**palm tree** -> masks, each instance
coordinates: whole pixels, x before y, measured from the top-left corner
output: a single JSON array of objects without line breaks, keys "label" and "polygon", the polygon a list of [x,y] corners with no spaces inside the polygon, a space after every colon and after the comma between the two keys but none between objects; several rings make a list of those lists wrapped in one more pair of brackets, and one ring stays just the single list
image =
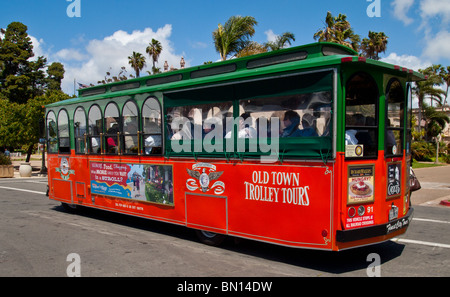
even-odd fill
[{"label": "palm tree", "polygon": [[160,55],[163,49],[161,44],[159,41],[152,38],[152,40],[148,47],[146,49],[146,53],[152,58],[153,62],[153,68],[152,66],[153,73],[157,73],[158,72],[155,66],[156,61],[157,62]]},{"label": "palm tree", "polygon": [[135,71],[136,73],[136,77],[138,77],[140,76],[140,72],[146,65],[145,58],[141,53],[135,52],[133,51],[133,55],[128,57],[129,61],[129,63]]},{"label": "palm tree", "polygon": [[319,29],[314,35],[314,39],[320,42],[326,41],[327,42],[332,42],[344,45],[358,51],[360,39],[359,35],[355,34],[349,23],[345,14],[340,14],[336,17],[333,17],[331,13],[327,11],[327,15],[325,21],[326,25],[323,29]]},{"label": "palm tree", "polygon": [[286,32],[276,37],[275,41],[271,42],[269,42],[265,44],[268,49],[269,47],[271,51],[273,51],[281,49],[285,47],[287,42],[290,46],[291,45],[291,41],[295,41],[295,36],[293,33],[289,32]]},{"label": "palm tree", "polygon": [[419,112],[418,115],[419,133],[421,130],[422,113],[424,110],[424,102],[427,97],[430,98],[430,102],[436,101],[439,105],[442,104],[442,96],[446,92],[436,86],[442,85],[442,78],[439,74],[442,68],[441,65],[433,65],[423,70],[419,68],[419,72],[427,76],[427,80],[415,82],[415,86],[413,88],[413,93],[418,99]]},{"label": "palm tree", "polygon": [[427,131],[426,132],[427,140],[429,141],[434,137],[436,141],[436,158],[435,163],[438,163],[439,153],[439,149],[440,135],[445,127],[447,123],[450,123],[450,119],[445,112],[441,111],[437,111],[435,108],[424,103],[424,111],[425,117],[427,121],[426,126]]},{"label": "palm tree", "polygon": [[446,85],[445,98],[443,104],[443,106],[445,106],[447,102],[449,88],[450,86],[450,66],[446,66],[448,67],[446,69],[442,69],[441,75]]},{"label": "palm tree", "polygon": [[254,17],[248,16],[231,16],[227,21],[223,27],[220,23],[217,29],[213,33],[213,38],[216,50],[220,54],[222,61],[226,60],[228,56],[232,54],[237,54],[241,50],[245,48],[250,42],[250,38],[254,35],[255,31],[254,26],[258,24]]},{"label": "palm tree", "polygon": [[449,123],[450,123],[450,119],[446,114],[445,112],[436,110],[435,108],[424,103],[424,113],[427,123],[426,125],[427,129],[427,135],[429,139],[433,137],[437,137],[443,130],[448,122]]},{"label": "palm tree", "polygon": [[379,60],[379,53],[384,53],[387,47],[388,40],[389,36],[386,36],[384,32],[375,32],[369,31],[368,38],[364,38],[362,41],[361,46],[361,50],[363,54],[366,58],[374,59],[375,60]]},{"label": "palm tree", "polygon": [[267,46],[264,45],[257,42],[251,41],[253,42],[250,42],[234,56],[237,58],[244,57],[256,54],[263,53],[267,52]]}]

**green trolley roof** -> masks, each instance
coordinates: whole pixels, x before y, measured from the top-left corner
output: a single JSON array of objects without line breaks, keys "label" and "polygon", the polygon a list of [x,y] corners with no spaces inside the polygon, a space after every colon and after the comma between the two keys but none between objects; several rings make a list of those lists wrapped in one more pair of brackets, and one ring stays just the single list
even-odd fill
[{"label": "green trolley roof", "polygon": [[205,65],[196,66],[184,69],[117,82],[99,85],[78,90],[79,96],[77,97],[50,104],[46,106],[48,108],[121,96],[149,92],[162,92],[200,85],[209,85],[217,83],[268,75],[280,72],[286,72],[304,69],[320,68],[350,63],[366,63],[368,67],[382,68],[386,71],[392,71],[399,76],[404,77],[409,81],[417,81],[427,79],[421,73],[399,66],[358,56],[357,52],[345,46],[334,43],[321,42],[274,51]]}]

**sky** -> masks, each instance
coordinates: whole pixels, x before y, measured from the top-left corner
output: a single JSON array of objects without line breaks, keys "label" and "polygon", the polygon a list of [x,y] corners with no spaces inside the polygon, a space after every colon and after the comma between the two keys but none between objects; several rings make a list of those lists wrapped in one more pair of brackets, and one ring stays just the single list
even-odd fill
[{"label": "sky", "polygon": [[368,36],[368,31],[383,32],[389,37],[386,53],[380,55],[383,61],[416,70],[425,68],[433,64],[450,65],[450,0],[317,0],[313,1],[293,0],[232,0],[224,1],[202,0],[167,0],[163,1],[149,0],[0,0],[0,28],[6,28],[11,22],[18,21],[26,25],[33,43],[35,55],[47,57],[48,64],[61,61],[66,71],[62,86],[64,92],[74,95],[74,82],[85,84],[94,84],[103,79],[109,70],[113,76],[119,74],[121,67],[125,66],[128,74],[135,74],[128,63],[128,57],[135,51],[147,56],[147,65],[142,72],[141,77],[152,67],[152,60],[145,53],[145,49],[153,38],[161,42],[163,49],[156,66],[162,69],[165,61],[171,66],[179,69],[181,57],[185,59],[187,67],[200,65],[207,61],[217,61],[221,59],[214,46],[212,32],[232,16],[253,16],[258,22],[253,40],[264,44],[285,32],[292,32],[296,36],[292,46],[314,43],[313,34],[325,26],[325,17],[328,10],[334,15],[345,14],[355,32],[363,38]]}]

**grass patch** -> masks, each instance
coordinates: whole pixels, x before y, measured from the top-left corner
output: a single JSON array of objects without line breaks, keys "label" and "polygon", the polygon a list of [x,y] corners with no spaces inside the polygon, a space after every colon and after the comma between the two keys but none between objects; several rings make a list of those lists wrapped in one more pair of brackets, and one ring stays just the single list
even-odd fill
[{"label": "grass patch", "polygon": [[427,163],[417,162],[417,161],[413,163],[412,166],[413,169],[424,168],[433,167],[444,166],[447,164],[437,164],[433,163],[429,162],[431,163]]}]

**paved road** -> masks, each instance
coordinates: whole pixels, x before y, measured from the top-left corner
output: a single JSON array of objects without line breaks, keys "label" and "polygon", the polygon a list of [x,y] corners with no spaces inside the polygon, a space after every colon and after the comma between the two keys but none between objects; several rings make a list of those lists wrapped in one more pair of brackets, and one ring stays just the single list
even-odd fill
[{"label": "paved road", "polygon": [[[414,194],[415,216],[407,234],[395,240],[372,246],[335,253],[293,249],[247,240],[227,241],[223,247],[217,248],[204,245],[198,242],[193,232],[183,227],[90,209],[81,209],[79,213],[72,214],[65,211],[58,202],[49,200],[44,194],[46,186],[46,178],[28,178],[0,179],[0,276],[67,276],[67,268],[75,261],[70,256],[74,254],[79,255],[81,276],[156,276],[199,277],[220,276],[224,277],[321,276],[367,276],[368,266],[372,262],[367,260],[368,255],[374,253],[380,256],[380,276],[450,276],[450,208],[420,201],[423,193],[433,199],[440,193],[447,193],[445,189],[432,189],[435,185],[428,185],[427,177],[435,173],[427,169],[416,170],[416,175],[423,176],[423,189]],[[433,182],[447,184],[436,177]],[[438,176],[446,172],[437,172]]]}]

